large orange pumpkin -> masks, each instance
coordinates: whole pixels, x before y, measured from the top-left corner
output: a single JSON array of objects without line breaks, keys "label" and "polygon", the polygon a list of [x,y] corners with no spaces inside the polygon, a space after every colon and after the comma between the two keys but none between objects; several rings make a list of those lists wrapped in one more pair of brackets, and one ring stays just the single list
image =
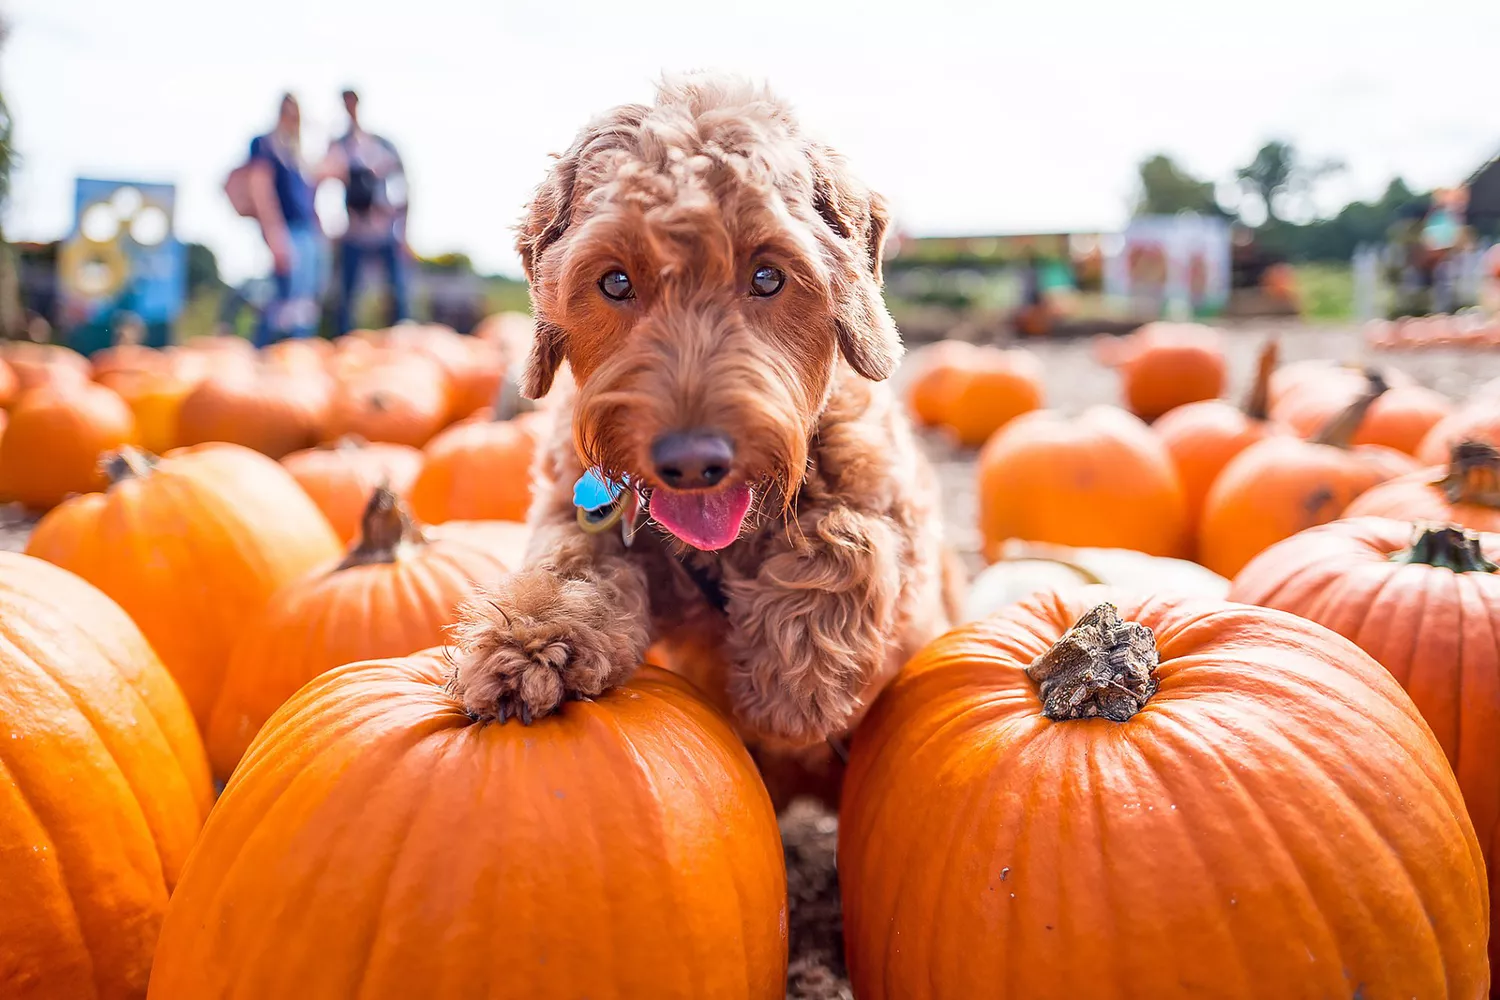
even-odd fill
[{"label": "large orange pumpkin", "polygon": [[376,487],[386,486],[402,499],[407,497],[423,462],[422,452],[410,446],[386,443],[371,443],[355,438],[344,438],[334,444],[296,452],[282,459],[282,463],[323,512],[344,544],[356,538],[371,493]]},{"label": "large orange pumpkin", "polygon": [[1019,416],[991,439],[980,453],[978,466],[980,517],[986,558],[995,561],[1008,538],[1081,547],[1126,548],[1163,556],[1182,557],[1188,554],[1187,508],[1182,486],[1165,447],[1139,419],[1115,407],[1097,406],[1070,420],[1048,410]]},{"label": "large orange pumpkin", "polygon": [[328,416],[332,388],[322,373],[289,373],[265,367],[253,370],[237,369],[208,376],[184,400],[178,412],[178,438],[183,445],[217,442],[238,444],[277,459],[287,454],[317,444]]},{"label": "large orange pumpkin", "polygon": [[[1290,611],[1328,627],[1353,641],[1382,664],[1411,695],[1452,764],[1492,872],[1500,842],[1500,667],[1500,578],[1493,560],[1500,559],[1500,535],[1476,535],[1450,527],[1414,528],[1409,522],[1380,518],[1358,518],[1329,524],[1300,534],[1267,550],[1246,566],[1232,584],[1230,599]],[[1491,927],[1491,960],[1500,961],[1500,927]],[[1491,877],[1491,896],[1500,888],[1500,877]]]},{"label": "large orange pumpkin", "polygon": [[1124,398],[1129,409],[1144,420],[1151,421],[1177,407],[1188,403],[1216,398],[1223,392],[1226,382],[1226,367],[1220,330],[1196,324],[1156,322],[1147,324],[1128,337],[1101,341],[1100,359],[1118,368],[1122,377]]},{"label": "large orange pumpkin", "polygon": [[454,520],[525,520],[531,503],[531,469],[548,417],[540,413],[527,413],[510,420],[497,420],[485,411],[447,429],[432,440],[424,450],[424,464],[409,494],[413,512],[419,520],[433,524]]},{"label": "large orange pumpkin", "polygon": [[1267,405],[1269,379],[1275,367],[1279,349],[1276,340],[1267,341],[1261,353],[1256,377],[1243,407],[1236,407],[1223,400],[1211,399],[1188,403],[1170,410],[1152,425],[1152,429],[1166,448],[1181,480],[1187,505],[1189,530],[1195,538],[1205,499],[1214,481],[1229,461],[1251,445],[1277,431],[1276,426],[1268,422]]},{"label": "large orange pumpkin", "polygon": [[239,446],[211,445],[174,451],[157,460],[130,449],[111,457],[106,466],[112,482],[106,492],[87,494],[64,503],[41,520],[29,540],[26,551],[77,573],[120,603],[138,623],[182,689],[200,727],[206,728],[232,646],[257,618],[277,589],[338,558],[339,544],[325,517],[279,464]]},{"label": "large orange pumpkin", "polygon": [[450,402],[443,371],[433,362],[419,356],[411,356],[400,364],[388,363],[345,377],[335,394],[324,433],[324,440],[336,440],[348,434],[371,441],[396,443],[421,448],[447,421]]},{"label": "large orange pumpkin", "polygon": [[1417,709],[1385,670],[1345,639],[1293,615],[1210,600],[1153,598],[1110,606],[1097,590],[1041,595],[930,643],[883,694],[855,735],[840,816],[838,871],[843,892],[845,949],[854,993],[863,1000],[1171,998],[1483,997],[1490,981],[1484,950],[1489,921],[1483,857],[1452,772]]},{"label": "large orange pumpkin", "polygon": [[444,689],[452,668],[439,650],[408,658],[350,664],[323,674],[298,692],[263,728],[216,806],[171,902],[151,979],[150,1000],[216,1000],[233,997],[528,1000],[779,1000],[786,994],[786,905],[784,862],[774,814],[752,762],[726,722],[677,677],[649,667],[595,701],[578,701],[531,725],[478,721]]},{"label": "large orange pumpkin", "polygon": [[1377,445],[1351,446],[1350,439],[1371,404],[1385,388],[1377,379],[1363,398],[1346,408],[1311,442],[1288,436],[1273,436],[1241,452],[1223,470],[1206,497],[1198,538],[1199,561],[1216,572],[1231,579],[1251,558],[1279,540],[1338,517],[1355,498],[1377,484],[1419,468],[1406,454]]},{"label": "large orange pumpkin", "polygon": [[277,591],[254,628],[247,630],[234,647],[205,738],[217,778],[226,779],[269,716],[307,681],[334,667],[359,660],[407,655],[443,643],[461,605],[472,596],[476,586],[492,587],[506,570],[502,553],[486,546],[483,534],[455,534],[430,538],[410,520],[395,493],[380,487],[369,496],[359,538],[343,559]]},{"label": "large orange pumpkin", "polygon": [[1500,398],[1487,396],[1482,389],[1472,401],[1433,426],[1417,449],[1416,456],[1423,464],[1436,465],[1447,460],[1454,445],[1466,440],[1481,441],[1500,447]]},{"label": "large orange pumpkin", "polygon": [[1428,521],[1451,524],[1482,531],[1500,531],[1500,449],[1481,441],[1467,441],[1455,444],[1447,467],[1414,472],[1376,486],[1360,496],[1345,511],[1342,517],[1378,516],[1410,521]]},{"label": "large orange pumpkin", "polygon": [[23,394],[11,411],[6,433],[0,440],[0,501],[17,502],[36,510],[50,509],[71,494],[101,489],[106,482],[98,464],[103,453],[137,441],[136,422],[130,409],[116,393],[103,386],[81,381],[40,386]]},{"label": "large orange pumpkin", "polygon": [[168,899],[211,804],[212,790],[202,745],[183,697],[141,633],[123,610],[87,583],[38,559],[0,552],[0,993],[9,1000],[144,997],[153,952]]}]

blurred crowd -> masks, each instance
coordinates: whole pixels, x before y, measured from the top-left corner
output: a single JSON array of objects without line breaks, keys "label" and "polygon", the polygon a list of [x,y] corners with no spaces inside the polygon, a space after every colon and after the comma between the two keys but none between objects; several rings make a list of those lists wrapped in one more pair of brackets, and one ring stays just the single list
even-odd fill
[{"label": "blurred crowd", "polygon": [[[351,89],[341,94],[348,127],[315,162],[302,149],[300,104],[293,94],[283,95],[274,128],[251,141],[246,162],[231,173],[224,188],[236,212],[257,222],[273,261],[274,295],[262,311],[255,339],[260,346],[286,339],[312,336],[318,332],[324,292],[336,296],[336,333],[347,333],[354,325],[354,306],[363,276],[377,267],[389,288],[390,325],[410,318],[407,238],[408,190],[401,156],[391,141],[366,129],[360,117],[359,95]],[[341,184],[348,225],[331,239],[319,217],[315,193],[326,180]]]}]

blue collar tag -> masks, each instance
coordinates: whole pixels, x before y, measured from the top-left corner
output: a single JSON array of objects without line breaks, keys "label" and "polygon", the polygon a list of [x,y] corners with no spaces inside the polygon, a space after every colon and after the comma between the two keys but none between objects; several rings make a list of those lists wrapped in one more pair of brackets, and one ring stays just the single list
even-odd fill
[{"label": "blue collar tag", "polygon": [[590,468],[575,482],[573,492],[573,501],[576,507],[583,511],[597,511],[611,506],[616,503],[629,481],[627,476],[622,480],[606,479],[597,468]]}]

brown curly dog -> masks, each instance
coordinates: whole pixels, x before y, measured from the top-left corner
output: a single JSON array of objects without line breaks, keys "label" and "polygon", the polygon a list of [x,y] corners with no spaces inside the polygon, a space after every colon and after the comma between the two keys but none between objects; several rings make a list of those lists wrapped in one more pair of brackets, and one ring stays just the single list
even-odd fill
[{"label": "brown curly dog", "polygon": [[[739,81],[700,77],[661,86],[655,105],[620,106],[584,128],[537,192],[520,230],[519,245],[538,326],[521,389],[532,399],[546,394],[565,360],[576,384],[569,428],[565,409],[541,460],[527,564],[472,610],[456,634],[462,650],[453,690],[472,709],[529,722],[574,697],[596,696],[627,679],[656,640],[709,644],[723,653],[722,694],[743,730],[758,738],[801,747],[847,731],[907,656],[947,624],[945,561],[934,479],[887,384],[903,348],[880,294],[886,205],[852,176],[840,155],[804,137],[788,108],[764,90]],[[587,467],[629,482],[615,509],[601,508],[607,529],[586,530],[573,491]]]}]

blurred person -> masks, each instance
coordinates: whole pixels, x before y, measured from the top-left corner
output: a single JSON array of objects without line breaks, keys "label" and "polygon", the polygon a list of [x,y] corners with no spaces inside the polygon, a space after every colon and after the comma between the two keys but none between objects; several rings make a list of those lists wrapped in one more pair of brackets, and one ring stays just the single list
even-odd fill
[{"label": "blurred person", "polygon": [[410,318],[407,282],[405,235],[408,206],[403,162],[393,143],[366,130],[359,119],[359,95],[351,89],[341,94],[349,122],[348,133],[332,142],[318,173],[321,178],[335,178],[344,184],[348,227],[338,242],[340,290],[336,324],[338,334],[348,333],[354,324],[353,312],[362,273],[369,261],[377,263],[384,271],[391,295],[391,325]]},{"label": "blurred person", "polygon": [[319,293],[321,280],[321,233],[314,205],[315,185],[302,160],[300,107],[292,94],[283,97],[274,130],[253,140],[250,147],[248,189],[251,206],[273,259],[275,294],[265,308],[255,337],[258,347],[283,339],[314,336],[320,319]]}]

